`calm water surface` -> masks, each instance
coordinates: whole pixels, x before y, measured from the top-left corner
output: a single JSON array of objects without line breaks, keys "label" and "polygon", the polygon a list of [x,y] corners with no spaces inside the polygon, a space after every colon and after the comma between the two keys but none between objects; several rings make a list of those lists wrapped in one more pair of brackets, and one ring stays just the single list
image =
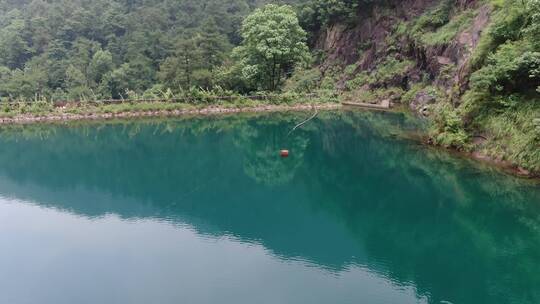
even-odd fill
[{"label": "calm water surface", "polygon": [[[493,169],[418,145],[407,137],[416,127],[416,122],[400,114],[337,112],[326,112],[287,138],[288,131],[310,113],[257,115],[130,122],[82,123],[4,127],[0,130],[0,303],[259,303],[540,303],[540,184],[515,178]],[[291,149],[291,157],[283,160],[278,155],[279,148]]]}]

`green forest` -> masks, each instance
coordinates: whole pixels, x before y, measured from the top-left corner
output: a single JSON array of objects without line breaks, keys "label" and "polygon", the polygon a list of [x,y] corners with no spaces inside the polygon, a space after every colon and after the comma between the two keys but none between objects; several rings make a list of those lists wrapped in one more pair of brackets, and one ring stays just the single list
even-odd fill
[{"label": "green forest", "polygon": [[[81,0],[25,1],[1,0],[0,5],[0,99],[5,100],[30,100],[42,97],[54,100],[68,100],[118,98],[128,98],[131,93],[157,92],[169,89],[175,92],[192,88],[212,89],[217,87],[241,93],[260,91],[276,91],[282,89],[286,77],[297,76],[304,86],[323,87],[321,75],[311,75],[302,68],[318,65],[324,56],[315,45],[316,38],[329,26],[340,22],[351,27],[362,21],[358,15],[376,5],[392,7],[392,1],[360,0],[292,0],[288,1],[252,0],[221,0],[86,1]],[[471,83],[474,93],[536,89],[540,72],[538,51],[540,42],[539,5],[536,0],[493,0],[488,2],[493,6],[493,23],[474,56],[472,65],[480,71],[473,76]],[[434,1],[442,4],[434,8],[427,6],[428,13],[419,16],[411,34],[422,34],[423,28],[436,28],[448,26],[451,34],[454,19],[450,20],[453,1]],[[274,68],[260,65],[270,57],[279,61]],[[524,76],[526,82],[518,85],[510,81],[513,76]],[[301,75],[292,75],[295,68],[303,69]],[[273,40],[266,51],[261,43]],[[245,18],[257,8],[261,11]],[[520,59],[519,62],[505,62],[511,59]],[[265,7],[270,2],[279,4]],[[272,23],[279,24],[280,28],[273,27]],[[454,37],[441,37],[448,40]]]},{"label": "green forest", "polygon": [[82,0],[38,1],[9,1],[1,0],[0,6],[0,96],[4,99],[33,99],[37,96],[58,100],[75,100],[87,98],[128,98],[130,93],[142,93],[148,90],[163,90],[167,88],[175,91],[192,87],[209,88],[222,85],[243,92],[251,88],[234,78],[232,50],[241,43],[240,27],[245,17],[256,8],[265,4],[254,0],[240,0],[222,1],[218,0],[144,1],[86,1]]},{"label": "green forest", "polygon": [[[259,0],[95,0],[0,0],[0,102],[26,101],[42,105],[57,101],[91,101],[111,99],[169,99],[180,96],[287,94],[311,94],[319,97],[318,102],[355,101],[374,103],[385,100],[428,117],[431,122],[430,141],[435,144],[460,150],[476,151],[535,172],[540,171],[540,0],[435,0],[431,1],[363,0],[299,0],[281,1]],[[20,113],[6,106],[2,112]]]}]

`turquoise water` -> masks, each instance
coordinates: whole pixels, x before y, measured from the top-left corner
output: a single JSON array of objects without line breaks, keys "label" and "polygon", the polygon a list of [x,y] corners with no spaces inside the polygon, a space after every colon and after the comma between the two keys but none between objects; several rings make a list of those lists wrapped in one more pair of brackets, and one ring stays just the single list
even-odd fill
[{"label": "turquoise water", "polygon": [[[495,169],[410,141],[418,122],[399,114],[363,112],[326,112],[287,138],[288,131],[310,113],[250,115],[166,120],[1,127],[0,135],[0,303],[410,303],[540,303],[540,184],[506,175]],[[279,148],[290,148],[291,156],[285,160],[279,157]]]}]

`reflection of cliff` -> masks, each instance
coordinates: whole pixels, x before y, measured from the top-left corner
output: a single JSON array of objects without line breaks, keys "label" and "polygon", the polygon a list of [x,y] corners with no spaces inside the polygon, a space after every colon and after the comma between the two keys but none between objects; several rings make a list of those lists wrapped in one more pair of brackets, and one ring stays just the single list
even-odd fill
[{"label": "reflection of cliff", "polygon": [[[492,172],[487,173],[470,167],[468,162],[454,159],[399,139],[401,130],[408,130],[410,124],[403,116],[373,113],[345,113],[325,112],[283,144],[283,137],[298,118],[288,115],[180,121],[140,124],[106,124],[99,127],[46,127],[35,133],[24,127],[25,136],[10,137],[15,131],[0,132],[0,194],[33,200],[40,204],[90,216],[116,213],[124,217],[154,217],[193,224],[200,232],[217,235],[232,234],[244,240],[257,241],[279,255],[308,259],[323,266],[339,270],[351,263],[358,263],[388,274],[398,282],[413,282],[420,293],[429,296],[435,302],[445,299],[458,303],[536,303],[540,295],[532,293],[540,283],[540,270],[537,261],[540,256],[540,206],[533,204],[540,201],[538,188]],[[291,148],[294,156],[284,162],[275,152],[284,144]],[[473,290],[476,299],[465,298],[465,292]],[[521,298],[508,298],[510,293]],[[501,270],[507,277],[500,277]]]},{"label": "reflection of cliff", "polygon": [[[437,302],[449,295],[456,303],[534,303],[540,299],[536,286],[540,286],[540,267],[534,260],[540,258],[540,204],[540,188],[503,175],[493,170],[481,172],[471,162],[455,159],[438,151],[427,151],[422,147],[409,144],[385,142],[372,134],[377,133],[371,123],[361,120],[353,124],[354,132],[334,132],[342,135],[333,142],[323,144],[336,148],[336,157],[325,157],[317,167],[320,184],[312,189],[325,188],[324,193],[314,192],[310,201],[319,201],[316,206],[339,218],[365,247],[368,255],[381,271],[387,271],[401,282],[414,281],[420,293],[430,295]],[[504,280],[498,279],[498,271],[509,274]],[[326,194],[344,194],[337,197],[320,197]],[[476,292],[476,300],[470,299],[471,291]],[[510,298],[517,293],[518,298]]]}]

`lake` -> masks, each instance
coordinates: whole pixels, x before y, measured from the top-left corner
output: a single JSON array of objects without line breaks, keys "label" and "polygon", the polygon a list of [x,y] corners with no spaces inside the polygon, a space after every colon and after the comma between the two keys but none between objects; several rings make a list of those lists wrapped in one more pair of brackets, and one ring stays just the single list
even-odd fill
[{"label": "lake", "polygon": [[[190,118],[11,126],[0,127],[0,303],[232,303],[446,303],[540,303],[540,183],[506,175],[499,170],[418,143],[414,138],[421,123],[406,115],[393,113],[335,111],[323,113],[288,136],[289,131],[311,113],[276,113]],[[279,149],[290,149],[289,158],[280,158]]]}]

